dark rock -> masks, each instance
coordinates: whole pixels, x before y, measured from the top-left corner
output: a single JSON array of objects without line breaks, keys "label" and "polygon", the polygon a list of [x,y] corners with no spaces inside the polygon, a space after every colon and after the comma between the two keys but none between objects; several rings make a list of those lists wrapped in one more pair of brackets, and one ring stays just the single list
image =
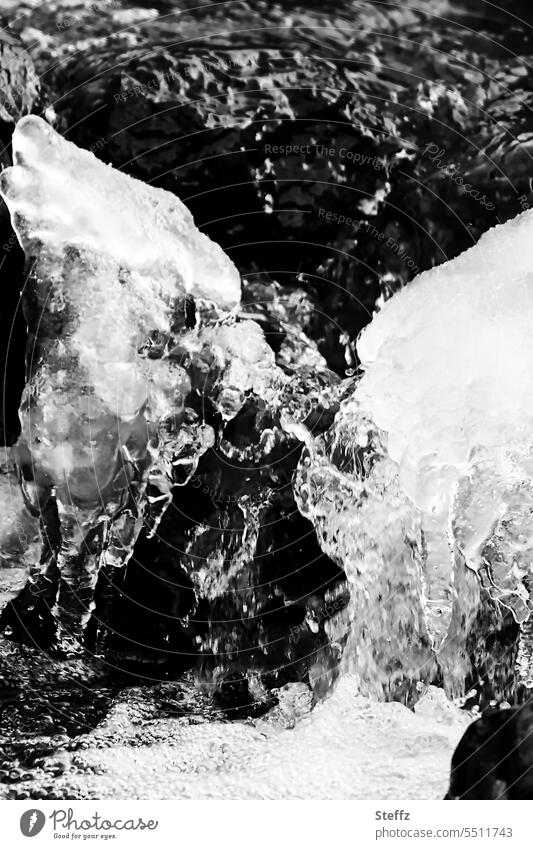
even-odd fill
[{"label": "dark rock", "polygon": [[446,799],[533,799],[533,706],[530,700],[520,707],[512,709],[491,709],[469,727],[458,744],[452,759],[450,785]]},{"label": "dark rock", "polygon": [[[5,202],[0,198],[0,283],[2,294],[2,306],[0,317],[0,445],[12,445],[19,434],[18,407],[24,383],[24,361],[26,337],[25,325],[20,306],[20,293],[23,283],[24,256],[13,231]],[[10,144],[12,132],[17,121],[24,115],[42,111],[42,101],[39,82],[30,54],[17,33],[3,22],[0,32],[0,164],[3,168],[11,164]]]}]

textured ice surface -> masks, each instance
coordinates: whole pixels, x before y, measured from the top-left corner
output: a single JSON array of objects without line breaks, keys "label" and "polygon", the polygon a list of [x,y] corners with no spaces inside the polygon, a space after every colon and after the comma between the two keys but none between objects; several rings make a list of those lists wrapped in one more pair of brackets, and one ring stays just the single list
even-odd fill
[{"label": "textured ice surface", "polygon": [[[397,464],[400,485],[420,511],[426,535],[428,574],[438,578],[446,595],[446,537],[469,567],[476,570],[491,596],[511,609],[518,623],[527,620],[532,609],[533,571],[533,339],[533,213],[528,211],[506,224],[492,229],[473,247],[454,260],[425,273],[391,299],[362,333],[357,346],[364,372],[356,392],[357,401],[385,435],[388,456]],[[523,644],[520,650],[521,668],[529,650]],[[431,587],[425,601],[431,605]]]},{"label": "textured ice surface", "polygon": [[197,357],[204,362],[205,376],[202,388],[211,398],[224,420],[228,421],[236,415],[243,405],[248,394],[252,392],[274,404],[278,401],[277,392],[288,381],[283,373],[276,365],[273,351],[266,341],[263,332],[255,321],[242,321],[238,324],[230,323],[204,328],[193,341],[193,348],[197,348]]},{"label": "textured ice surface", "polygon": [[176,300],[186,295],[207,299],[229,308],[240,299],[240,278],[234,265],[220,248],[196,228],[189,210],[172,194],[149,187],[111,168],[62,138],[42,120],[33,116],[20,120],[13,137],[14,166],[1,174],[0,189],[10,210],[17,234],[27,256],[39,258],[34,274],[44,279],[43,291],[35,291],[45,311],[39,327],[39,337],[58,336],[59,323],[63,344],[70,343],[69,355],[76,354],[87,375],[95,403],[101,403],[122,419],[135,414],[149,395],[158,412],[167,407],[172,376],[163,369],[154,376],[150,357],[136,354],[156,334],[169,334]]},{"label": "textured ice surface", "polygon": [[[471,669],[466,649],[466,638],[477,609],[479,592],[478,583],[462,559],[452,556],[447,537],[431,518],[421,513],[400,486],[397,464],[387,455],[386,438],[352,397],[343,402],[330,431],[321,439],[308,438],[295,479],[295,491],[299,509],[315,526],[322,549],[344,569],[350,585],[350,605],[340,618],[348,617],[350,633],[342,664],[356,674],[361,692],[415,702],[421,685],[440,677],[450,695],[464,695],[464,682]],[[333,641],[338,630],[348,624],[340,620],[329,631]]]},{"label": "textured ice surface", "polygon": [[[190,212],[173,194],[146,185],[119,172],[63,139],[42,119],[32,116],[20,120],[13,135],[13,165],[0,175],[0,190],[9,208],[16,233],[26,254],[28,278],[23,291],[23,305],[28,326],[27,381],[21,405],[22,434],[14,451],[19,468],[24,469],[29,496],[39,512],[56,496],[61,530],[61,547],[57,556],[61,572],[76,597],[73,607],[85,607],[96,577],[96,563],[81,569],[80,563],[96,552],[88,537],[101,520],[111,520],[106,545],[111,563],[126,562],[142,520],[140,505],[149,470],[157,456],[159,443],[173,442],[174,453],[179,453],[180,428],[184,415],[184,400],[192,384],[174,349],[182,334],[184,301],[188,296],[226,312],[240,301],[240,277],[226,253],[196,228]],[[209,435],[197,440],[197,455],[209,444]]]},{"label": "textured ice surface", "polygon": [[28,352],[31,377],[24,399],[23,434],[37,460],[57,484],[66,479],[71,497],[97,499],[109,481],[118,444],[126,444],[136,426],[130,424],[144,407],[152,421],[175,412],[188,389],[187,378],[173,359],[153,355],[169,339],[177,303],[186,293],[230,307],[239,301],[240,283],[237,270],[221,249],[197,230],[187,209],[174,195],[147,186],[112,169],[60,137],[41,119],[31,116],[19,122],[13,138],[14,165],[0,177],[0,188],[10,210],[17,234],[28,258],[36,260],[31,272],[26,308],[32,343]]},{"label": "textured ice surface", "polygon": [[[528,212],[484,235],[478,244],[453,261],[425,273],[389,300],[361,335],[357,346],[363,369],[362,377],[343,403],[330,432],[320,441],[301,435],[307,444],[297,475],[296,490],[300,509],[315,524],[323,549],[344,568],[351,585],[352,645],[346,654],[366,687],[377,681],[389,692],[406,680],[427,680],[437,659],[448,690],[458,693],[470,669],[466,640],[479,604],[479,594],[465,570],[465,563],[475,571],[491,597],[510,609],[518,622],[526,622],[532,608],[533,570],[533,345],[533,212]],[[531,628],[524,629],[518,656],[522,679],[533,680],[527,659],[533,657]]]},{"label": "textured ice surface", "polygon": [[531,439],[533,416],[533,338],[530,331],[533,317],[533,212],[526,212],[508,223],[488,231],[476,245],[452,261],[424,273],[385,304],[381,311],[359,337],[358,351],[365,370],[356,394],[378,427],[388,433],[388,453],[399,465],[402,487],[424,512],[447,513],[454,483],[466,471],[474,450],[493,449],[521,443],[527,455]]},{"label": "textured ice surface", "polygon": [[159,293],[160,299],[168,301],[179,294],[187,293],[230,307],[240,301],[240,279],[236,268],[221,248],[198,230],[188,209],[174,194],[146,185],[101,162],[90,152],[82,150],[59,135],[43,119],[29,115],[19,121],[13,136],[14,167],[2,174],[2,193],[15,219],[18,234],[25,247],[37,244],[58,254],[61,247],[76,245],[109,257],[138,275],[134,281],[138,297]]}]

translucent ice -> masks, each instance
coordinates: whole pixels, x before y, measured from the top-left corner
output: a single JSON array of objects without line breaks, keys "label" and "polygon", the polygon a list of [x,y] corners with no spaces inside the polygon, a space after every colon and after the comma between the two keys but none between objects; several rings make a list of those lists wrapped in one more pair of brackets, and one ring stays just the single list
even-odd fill
[{"label": "translucent ice", "polygon": [[315,440],[302,431],[300,436],[307,444],[295,478],[299,509],[314,523],[323,549],[343,567],[351,584],[352,641],[347,655],[365,688],[379,684],[386,691],[402,689],[410,681],[425,681],[436,659],[449,692],[459,693],[472,669],[466,643],[480,604],[480,582],[497,604],[509,608],[523,628],[517,666],[521,678],[533,687],[533,631],[531,625],[533,576],[533,305],[533,211],[487,233],[478,244],[454,260],[421,275],[386,303],[357,341],[363,374],[353,388],[347,385],[339,413],[324,439]]},{"label": "translucent ice", "polygon": [[[17,234],[32,265],[26,311],[31,336],[29,352],[32,375],[24,400],[27,411],[22,430],[38,461],[58,484],[68,479],[69,494],[97,497],[108,482],[117,442],[126,443],[132,421],[147,404],[152,421],[173,412],[186,379],[175,362],[156,354],[170,336],[176,305],[187,293],[230,307],[239,301],[240,282],[237,270],[221,249],[197,230],[187,209],[174,195],[148,187],[99,162],[90,152],[82,151],[58,135],[41,119],[31,116],[19,122],[12,141],[15,165],[1,175],[0,189],[10,209]],[[99,447],[101,466],[92,448],[95,439]]]},{"label": "translucent ice", "polygon": [[[111,168],[62,138],[44,121],[32,115],[19,121],[13,136],[13,166],[0,175],[0,191],[10,211],[15,230],[26,255],[28,279],[22,296],[28,328],[27,381],[21,407],[22,433],[14,452],[18,467],[23,470],[27,497],[42,514],[50,499],[56,498],[62,538],[56,554],[74,621],[87,606],[97,574],[95,555],[101,547],[94,529],[104,521],[108,538],[104,546],[112,563],[127,560],[142,519],[141,500],[151,466],[157,458],[160,443],[178,442],[185,398],[191,387],[189,376],[173,353],[182,329],[179,320],[185,297],[228,311],[240,301],[240,277],[227,255],[196,228],[190,213],[175,195],[146,185]],[[200,453],[209,443],[209,436],[198,440]]]},{"label": "translucent ice", "polygon": [[[92,154],[67,141],[37,116],[27,116],[19,121],[13,136],[13,157],[15,166],[2,173],[2,193],[14,217],[18,235],[25,247],[47,247],[57,256],[65,246],[76,246],[111,258],[136,275],[134,282],[137,297],[158,295],[168,301],[177,295],[187,293],[229,307],[240,301],[240,279],[237,269],[221,248],[198,230],[188,209],[174,194],[146,185],[101,162]],[[159,320],[165,324],[165,318],[159,313]]]},{"label": "translucent ice", "polygon": [[387,303],[359,338],[358,351],[365,370],[356,394],[379,428],[388,433],[388,453],[399,464],[401,485],[419,508],[429,513],[447,513],[455,484],[466,471],[473,452],[480,448],[495,449],[513,444],[530,445],[533,428],[533,337],[530,330],[533,317],[533,212],[527,212],[513,220],[486,233],[477,244],[456,259],[424,273]]},{"label": "translucent ice", "polygon": [[421,515],[399,486],[396,466],[383,449],[383,436],[352,399],[342,405],[333,426],[323,440],[309,438],[296,476],[295,491],[300,511],[314,523],[322,549],[343,568],[350,584],[350,638],[344,654],[347,668],[356,672],[361,691],[367,694],[400,694],[409,702],[420,680],[430,681],[436,670],[421,602],[423,591],[424,551]]},{"label": "translucent ice", "polygon": [[[533,384],[533,212],[529,211],[485,234],[476,245],[456,259],[419,276],[410,286],[393,297],[360,336],[358,348],[364,371],[356,392],[357,401],[385,435],[388,455],[397,464],[400,484],[422,515],[425,528],[432,521],[432,538],[434,574],[445,574],[444,535],[481,579],[491,595],[512,610],[518,622],[527,620],[533,607]],[[521,648],[522,666],[528,650]]]}]

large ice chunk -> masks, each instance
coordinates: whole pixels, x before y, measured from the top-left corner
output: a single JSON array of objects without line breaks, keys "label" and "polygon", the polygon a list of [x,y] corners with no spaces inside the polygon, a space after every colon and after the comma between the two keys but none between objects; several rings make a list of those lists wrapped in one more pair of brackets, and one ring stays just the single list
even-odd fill
[{"label": "large ice chunk", "polygon": [[[13,166],[0,174],[0,191],[10,211],[15,230],[26,255],[28,276],[21,296],[28,325],[27,380],[20,411],[22,432],[14,452],[27,498],[41,518],[45,537],[61,540],[53,553],[62,576],[73,629],[88,613],[102,549],[114,565],[125,564],[140,528],[145,487],[149,473],[162,450],[179,455],[185,400],[191,389],[191,381],[176,352],[176,343],[184,334],[182,315],[187,298],[215,308],[219,317],[239,303],[241,278],[227,254],[195,227],[191,214],[175,195],[146,185],[119,172],[62,138],[43,120],[32,115],[19,121],[13,136]],[[61,526],[60,536],[47,527],[45,516],[57,516]],[[209,433],[198,439],[197,456],[210,442]],[[57,500],[57,510],[46,510],[51,500]]]},{"label": "large ice chunk", "polygon": [[[485,234],[476,245],[454,260],[425,273],[391,299],[361,335],[357,346],[364,370],[355,394],[359,404],[386,435],[387,454],[397,463],[401,487],[421,512],[425,529],[431,519],[432,571],[445,577],[445,538],[468,566],[475,570],[492,597],[512,610],[517,622],[526,622],[533,608],[533,341],[533,211],[529,211]],[[527,645],[521,645],[520,657],[533,656]]]},{"label": "large ice chunk", "polygon": [[[348,386],[333,426],[323,439],[316,440],[302,430],[300,438],[307,443],[295,478],[298,507],[314,523],[322,548],[342,565],[351,584],[352,639],[347,654],[365,687],[377,682],[392,691],[406,681],[424,680],[436,660],[448,690],[459,694],[472,667],[466,643],[483,596],[479,582],[498,605],[508,607],[522,627],[517,670],[527,686],[533,686],[533,425],[533,212],[528,212],[484,235],[478,244],[454,260],[421,275],[386,303],[357,341],[363,371],[358,381]],[[477,584],[466,565],[478,575]]]},{"label": "large ice chunk", "polygon": [[[28,259],[30,279],[24,298],[30,336],[28,352],[30,379],[24,398],[23,435],[56,484],[68,477],[70,493],[83,488],[92,475],[100,491],[109,476],[117,443],[128,441],[129,423],[146,407],[151,421],[174,413],[185,378],[174,361],[164,355],[180,300],[188,294],[230,308],[240,301],[240,279],[236,268],[220,247],[198,231],[187,208],[172,194],[150,187],[119,172],[62,138],[40,118],[32,116],[20,120],[13,137],[14,166],[0,176],[0,190],[11,212],[14,226]],[[97,440],[103,468],[93,476],[94,466],[100,466],[92,445]]]},{"label": "large ice chunk", "polygon": [[153,295],[157,290],[162,299],[185,293],[231,307],[240,301],[240,279],[237,269],[221,248],[198,230],[187,207],[174,194],[147,185],[103,163],[90,152],[81,149],[58,134],[38,116],[27,116],[19,121],[13,136],[13,167],[2,173],[1,191],[12,214],[18,235],[24,247],[48,248],[57,255],[62,247],[74,245],[112,258],[136,275],[135,284],[139,296]]},{"label": "large ice chunk", "polygon": [[467,468],[473,450],[519,443],[530,444],[533,432],[533,338],[531,331],[533,316],[533,211],[529,211],[485,234],[476,245],[455,259],[420,275],[415,281],[394,296],[361,334],[357,348],[365,371],[356,394],[379,428],[388,433],[388,454],[399,464],[402,487],[424,512],[447,513],[454,484]]}]

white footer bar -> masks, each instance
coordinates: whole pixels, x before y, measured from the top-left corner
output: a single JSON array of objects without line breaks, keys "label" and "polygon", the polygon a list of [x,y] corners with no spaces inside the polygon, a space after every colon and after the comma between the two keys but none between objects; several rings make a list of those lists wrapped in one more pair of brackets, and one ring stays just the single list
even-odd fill
[{"label": "white footer bar", "polygon": [[244,801],[153,801],[149,800],[121,801],[62,801],[0,801],[1,845],[7,847],[31,846],[36,848],[69,844],[126,847],[175,847],[179,849],[282,849],[366,849],[370,847],[471,847],[518,847],[522,849],[533,846],[530,801],[471,801]]}]

